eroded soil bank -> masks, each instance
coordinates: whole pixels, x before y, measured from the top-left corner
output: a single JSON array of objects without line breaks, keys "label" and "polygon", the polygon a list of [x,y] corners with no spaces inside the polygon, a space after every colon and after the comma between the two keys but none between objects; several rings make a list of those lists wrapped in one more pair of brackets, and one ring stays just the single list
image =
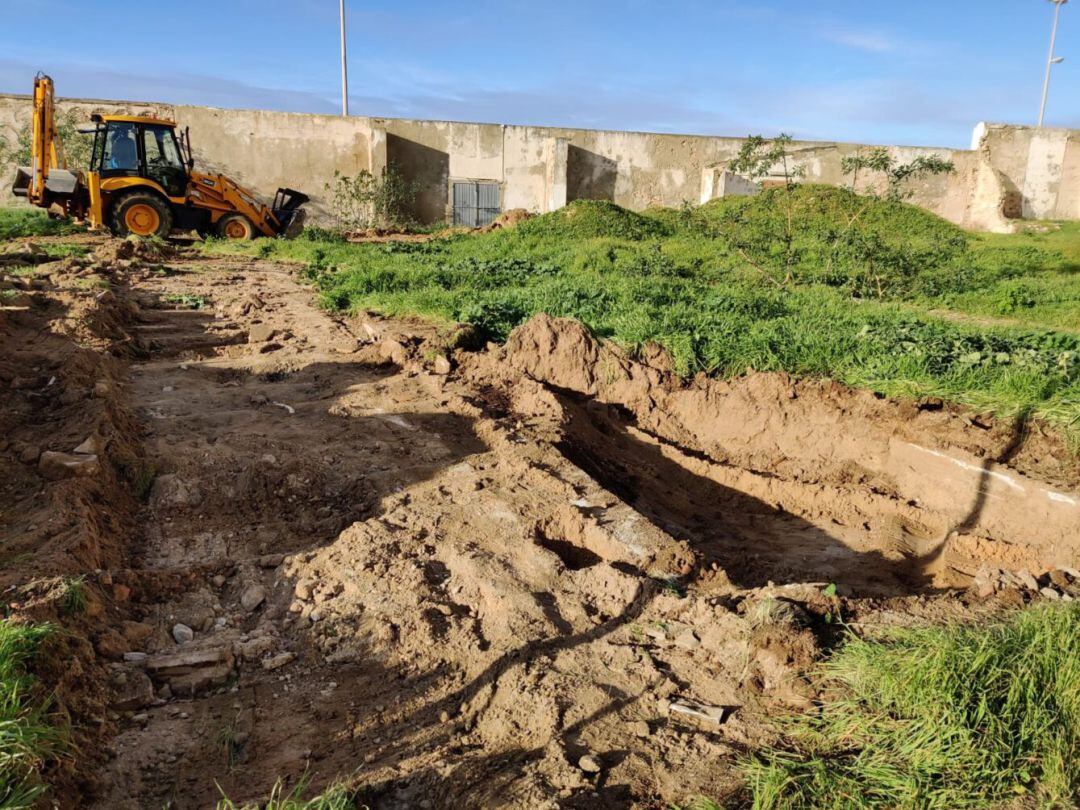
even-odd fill
[{"label": "eroded soil bank", "polygon": [[[95,259],[47,263],[1,314],[4,441],[3,583],[14,614],[71,627],[46,653],[41,675],[77,729],[80,752],[49,774],[60,804],[119,808],[212,806],[222,790],[238,801],[264,798],[276,779],[353,780],[371,807],[664,807],[702,793],[722,802],[741,800],[737,758],[772,739],[770,716],[806,707],[813,695],[805,674],[836,635],[835,615],[863,625],[963,615],[1029,599],[1080,596],[1072,574],[1048,569],[1076,564],[1078,470],[1074,459],[1036,424],[1000,424],[932,403],[898,404],[826,384],[758,374],[735,382],[678,381],[664,371],[662,357],[634,362],[571,324],[538,317],[504,346],[445,355],[446,335],[426,325],[333,317],[320,310],[290,268],[103,242]],[[69,605],[67,582],[84,576],[86,606]]]}]

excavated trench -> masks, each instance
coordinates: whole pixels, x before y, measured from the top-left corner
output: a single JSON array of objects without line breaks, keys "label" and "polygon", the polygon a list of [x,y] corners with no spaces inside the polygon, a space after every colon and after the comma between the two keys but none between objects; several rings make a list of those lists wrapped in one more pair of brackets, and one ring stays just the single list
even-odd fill
[{"label": "excavated trench", "polygon": [[[1,524],[5,534],[32,536],[51,497],[86,505],[63,513],[94,530],[53,538],[40,573],[85,569],[94,610],[74,624],[75,657],[92,691],[67,684],[57,693],[81,733],[81,753],[61,783],[84,805],[113,808],[212,806],[223,791],[239,802],[264,799],[277,779],[321,788],[339,777],[363,787],[362,802],[374,807],[625,807],[684,802],[697,793],[738,801],[737,756],[770,739],[768,715],[805,707],[822,626],[836,612],[963,615],[972,599],[955,595],[985,566],[1036,573],[1075,560],[1080,510],[1075,462],[1053,438],[982,422],[935,405],[919,409],[821,383],[758,374],[736,382],[684,381],[594,339],[579,324],[539,317],[517,330],[504,348],[455,355],[452,371],[432,360],[440,337],[424,325],[336,320],[320,310],[284,266],[169,256],[163,273],[103,260],[115,292],[56,315],[82,324],[121,359],[83,360],[79,374],[58,374],[64,391],[89,389],[46,411],[52,437],[5,444],[5,459],[37,510]],[[43,449],[69,452],[88,432],[98,436],[101,479],[83,475],[51,482],[18,459]],[[39,371],[10,415],[19,438],[39,432],[48,375]],[[75,286],[60,270],[40,296],[60,300]],[[27,320],[25,343],[48,326]]]},{"label": "excavated trench", "polygon": [[[640,430],[623,408],[563,394],[559,399],[568,417],[565,437],[559,446],[565,456],[673,537],[686,540],[705,569],[720,568],[735,587],[748,590],[771,583],[835,583],[847,593],[863,596],[896,596],[959,584],[961,580],[948,568],[935,577],[933,539],[889,497],[857,496],[854,491],[818,484],[784,482],[713,464]],[[853,516],[851,499],[865,501]],[[830,509],[829,502],[846,501],[844,508]]]}]

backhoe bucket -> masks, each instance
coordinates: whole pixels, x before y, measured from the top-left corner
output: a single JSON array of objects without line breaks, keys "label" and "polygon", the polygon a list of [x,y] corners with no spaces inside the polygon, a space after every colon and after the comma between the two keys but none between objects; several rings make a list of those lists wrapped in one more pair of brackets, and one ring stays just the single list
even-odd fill
[{"label": "backhoe bucket", "polygon": [[290,188],[278,188],[271,211],[280,224],[279,236],[286,239],[293,239],[302,231],[306,213],[301,207],[311,199],[306,195]]},{"label": "backhoe bucket", "polygon": [[[70,197],[75,194],[79,184],[79,176],[73,172],[64,169],[54,168],[48,172],[45,182],[45,191],[54,197]],[[27,197],[33,180],[33,167],[17,167],[15,180],[12,187],[13,195],[20,197]]]},{"label": "backhoe bucket", "polygon": [[306,210],[299,208],[286,213],[282,222],[282,229],[280,233],[281,237],[288,240],[295,239],[302,232],[306,216]]},{"label": "backhoe bucket", "polygon": [[17,167],[15,179],[12,187],[12,191],[15,196],[27,198],[33,175],[33,171],[32,167]]}]

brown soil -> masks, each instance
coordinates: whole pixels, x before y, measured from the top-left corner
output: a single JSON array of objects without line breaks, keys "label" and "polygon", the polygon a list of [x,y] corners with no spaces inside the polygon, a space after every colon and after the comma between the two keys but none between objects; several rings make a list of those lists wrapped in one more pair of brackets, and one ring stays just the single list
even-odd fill
[{"label": "brown soil", "polygon": [[[79,753],[48,773],[63,806],[203,808],[225,791],[236,800],[259,800],[280,777],[292,785],[306,773],[313,789],[346,777],[372,807],[665,807],[703,793],[725,803],[742,801],[737,758],[772,739],[770,715],[806,708],[814,693],[805,675],[833,639],[837,611],[867,624],[966,614],[1034,595],[999,583],[995,573],[1076,563],[1080,476],[1075,459],[1037,425],[1003,426],[935,403],[894,403],[825,383],[758,374],[730,383],[672,378],[658,352],[634,361],[567,321],[536,318],[501,347],[446,353],[446,336],[422,324],[338,318],[319,310],[286,266],[166,254],[107,241],[94,260],[43,264],[41,279],[0,313],[3,444],[2,580],[15,616],[58,621],[72,630],[43,656],[38,673],[78,729]],[[71,453],[91,437],[97,462],[50,474],[44,451]],[[74,614],[65,607],[63,578],[86,576],[89,606]]]}]

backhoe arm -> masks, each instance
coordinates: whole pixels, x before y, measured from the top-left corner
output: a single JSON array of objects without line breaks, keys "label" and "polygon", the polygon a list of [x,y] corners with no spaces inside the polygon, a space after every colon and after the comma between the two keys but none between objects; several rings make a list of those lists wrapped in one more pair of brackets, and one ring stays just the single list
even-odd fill
[{"label": "backhoe arm", "polygon": [[39,73],[34,79],[31,157],[31,178],[27,194],[28,201],[36,205],[45,205],[45,194],[49,171],[58,168],[66,168],[62,162],[55,122],[55,101],[53,80],[48,76]]}]

